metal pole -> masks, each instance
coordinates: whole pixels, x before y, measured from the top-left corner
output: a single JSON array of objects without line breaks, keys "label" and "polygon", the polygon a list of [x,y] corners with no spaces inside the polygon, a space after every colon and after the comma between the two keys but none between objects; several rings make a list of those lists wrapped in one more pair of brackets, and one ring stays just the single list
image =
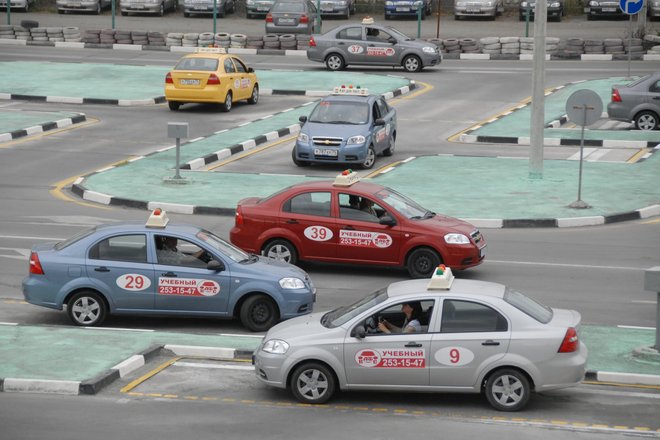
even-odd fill
[{"label": "metal pole", "polygon": [[437,15],[436,34],[436,38],[439,38],[440,20],[440,6],[441,0],[438,0],[437,7]]},{"label": "metal pole", "polygon": [[213,31],[214,35],[216,34],[216,30],[217,12],[217,0],[214,0],[213,15]]},{"label": "metal pole", "polygon": [[587,106],[586,104],[582,107],[584,108],[583,115],[583,123],[581,126],[580,154],[579,171],[578,191],[577,202],[580,203],[581,201],[582,171],[583,169],[583,160],[584,138],[584,134],[585,126],[587,115]]},{"label": "metal pole", "polygon": [[175,179],[181,179],[180,172],[180,138],[176,137],[176,166]]},{"label": "metal pole", "polygon": [[321,13],[320,0],[317,0],[316,4],[317,8],[317,18],[316,16],[317,27],[318,33],[321,33]]},{"label": "metal pole", "polygon": [[113,31],[115,28],[115,24],[116,4],[116,0],[112,0],[111,5],[111,12],[112,18],[111,17],[112,26]]},{"label": "metal pole", "polygon": [[530,15],[531,7],[530,2],[529,0],[527,1],[526,12],[526,18],[525,37],[528,37],[529,35],[529,29]]},{"label": "metal pole", "polygon": [[424,13],[423,9],[422,7],[418,7],[417,12],[417,20],[418,24],[417,29],[417,38],[420,38],[421,34],[421,21],[422,13]]},{"label": "metal pole", "polygon": [[7,0],[7,25],[10,25],[11,23],[11,0]]},{"label": "metal pole", "polygon": [[534,46],[532,79],[533,85],[531,111],[529,174],[529,179],[542,179],[543,175],[543,166],[544,130],[545,126],[544,115],[544,108],[545,60],[545,39],[547,11],[547,0],[537,0],[535,7],[534,36]]},{"label": "metal pole", "polygon": [[632,53],[631,49],[632,45],[632,15],[629,15],[629,35],[628,56],[628,68],[627,79],[631,79],[631,61]]}]

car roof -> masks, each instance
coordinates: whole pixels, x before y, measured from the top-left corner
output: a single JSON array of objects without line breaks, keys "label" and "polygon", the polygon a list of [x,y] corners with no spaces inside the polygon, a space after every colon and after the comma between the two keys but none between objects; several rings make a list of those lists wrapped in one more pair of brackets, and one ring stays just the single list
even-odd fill
[{"label": "car roof", "polygon": [[387,291],[389,297],[395,297],[404,296],[412,294],[422,294],[426,293],[431,294],[452,294],[464,296],[503,298],[506,286],[496,283],[474,280],[459,279],[455,278],[450,289],[437,289],[429,290],[427,287],[429,283],[430,279],[422,279],[403,281],[390,284]]},{"label": "car roof", "polygon": [[319,190],[340,189],[352,190],[360,192],[373,194],[388,188],[371,182],[359,181],[349,186],[344,186],[334,185],[334,180],[320,180],[318,181],[306,182],[293,185],[289,188],[297,190],[302,188],[312,190]]},{"label": "car roof", "polygon": [[197,53],[192,53],[188,54],[181,58],[212,58],[223,59],[227,57],[240,58],[235,55],[231,54],[224,53],[204,52],[195,52]]},{"label": "car roof", "polygon": [[376,99],[376,95],[347,95],[334,94],[326,96],[321,100],[327,102],[338,101],[361,102],[368,101],[372,101]]},{"label": "car roof", "polygon": [[113,223],[103,224],[96,227],[96,231],[105,233],[126,232],[144,232],[165,233],[184,234],[193,235],[202,230],[200,227],[188,224],[172,224],[171,222],[165,227],[147,227],[145,223],[131,222],[121,222],[117,223]]}]

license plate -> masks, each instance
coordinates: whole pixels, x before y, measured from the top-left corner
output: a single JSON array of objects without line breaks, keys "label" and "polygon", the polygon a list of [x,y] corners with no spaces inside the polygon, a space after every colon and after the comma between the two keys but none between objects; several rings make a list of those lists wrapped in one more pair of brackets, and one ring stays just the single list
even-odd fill
[{"label": "license plate", "polygon": [[194,10],[206,10],[207,8],[203,6],[198,6],[194,7]]},{"label": "license plate", "polygon": [[616,12],[617,9],[615,8],[603,8],[602,11],[605,12]]},{"label": "license plate", "polygon": [[270,10],[270,8],[268,7],[258,7],[257,10],[260,11],[266,11],[266,12]]},{"label": "license plate", "polygon": [[67,6],[70,7],[80,7],[81,5],[82,4],[78,2],[76,3],[68,3]]},{"label": "license plate", "polygon": [[328,7],[324,8],[321,8],[321,11],[324,12],[333,12],[334,10],[334,8],[332,7]]},{"label": "license plate", "polygon": [[181,79],[180,82],[181,85],[198,85],[200,84],[200,80],[196,79]]},{"label": "license plate", "polygon": [[479,249],[479,254],[481,260],[484,257],[485,253],[485,247],[486,249],[485,245],[483,248]]},{"label": "license plate", "polygon": [[334,157],[338,156],[338,151],[333,149],[320,149],[318,148],[314,150],[315,157],[316,156],[330,156]]},{"label": "license plate", "polygon": [[280,24],[294,24],[294,22],[295,22],[293,18],[280,18],[278,22]]},{"label": "license plate", "polygon": [[410,8],[402,7],[397,7],[396,10],[398,12],[409,12],[410,10]]},{"label": "license plate", "polygon": [[467,8],[467,12],[472,13],[479,13],[481,12],[480,8]]}]

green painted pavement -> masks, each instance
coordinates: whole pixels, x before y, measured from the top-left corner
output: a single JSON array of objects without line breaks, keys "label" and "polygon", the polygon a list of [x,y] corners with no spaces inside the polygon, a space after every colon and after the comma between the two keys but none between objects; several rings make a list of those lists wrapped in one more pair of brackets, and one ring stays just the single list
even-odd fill
[{"label": "green painted pavement", "polygon": [[[133,355],[157,345],[172,344],[211,347],[232,348],[253,351],[262,340],[256,337],[189,334],[185,333],[133,331],[129,330],[115,331],[108,329],[86,329],[74,327],[48,327],[23,325],[13,326],[1,325],[0,333],[0,378],[11,378],[82,381],[96,377]],[[649,330],[583,325],[581,329],[580,336],[589,349],[588,370],[595,371],[660,375],[660,364],[648,361],[642,361],[632,358],[631,353],[634,348],[653,345],[654,331]]]},{"label": "green painted pavement", "polygon": [[33,111],[20,111],[0,109],[0,134],[12,132],[18,130],[23,130],[31,127],[53,122],[64,119],[69,119],[80,115],[79,113],[69,112],[55,112]]}]

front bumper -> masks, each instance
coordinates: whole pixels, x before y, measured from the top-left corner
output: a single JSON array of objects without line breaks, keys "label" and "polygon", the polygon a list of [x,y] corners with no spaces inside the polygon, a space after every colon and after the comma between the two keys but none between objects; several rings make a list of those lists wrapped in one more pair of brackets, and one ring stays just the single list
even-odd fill
[{"label": "front bumper", "polygon": [[[306,144],[302,144],[297,141],[295,148],[296,158],[301,161],[316,163],[361,163],[365,161],[367,154],[367,144],[361,144],[348,146],[343,143],[338,147],[325,147]],[[336,156],[320,155],[315,155],[315,149],[338,151]]]},{"label": "front bumper", "polygon": [[461,7],[455,6],[454,11],[454,16],[473,16],[471,17],[486,16],[492,17],[496,16],[496,6],[489,7],[485,7],[467,6]]},{"label": "front bumper", "polygon": [[416,6],[410,7],[385,6],[384,13],[385,17],[400,16],[418,16],[418,9],[421,9],[422,18],[424,18],[424,10],[423,6],[417,7]]},{"label": "front bumper", "polygon": [[80,2],[72,1],[70,2],[63,2],[56,5],[57,9],[63,11],[82,11],[93,12],[97,11],[98,3],[94,2],[95,3],[89,2]]},{"label": "front bumper", "polygon": [[[550,18],[554,18],[561,17],[562,13],[562,12],[561,8],[548,8],[547,11],[547,17]],[[520,8],[519,13],[521,17],[525,17],[527,13],[527,8]],[[533,18],[535,14],[534,7],[533,7],[529,9],[530,18]]]},{"label": "front bumper", "polygon": [[160,13],[160,4],[140,4],[138,5],[129,5],[121,7],[121,12],[147,13]]},{"label": "front bumper", "polygon": [[585,12],[590,16],[597,16],[622,17],[627,16],[618,7],[606,6],[591,6],[585,8]]}]

